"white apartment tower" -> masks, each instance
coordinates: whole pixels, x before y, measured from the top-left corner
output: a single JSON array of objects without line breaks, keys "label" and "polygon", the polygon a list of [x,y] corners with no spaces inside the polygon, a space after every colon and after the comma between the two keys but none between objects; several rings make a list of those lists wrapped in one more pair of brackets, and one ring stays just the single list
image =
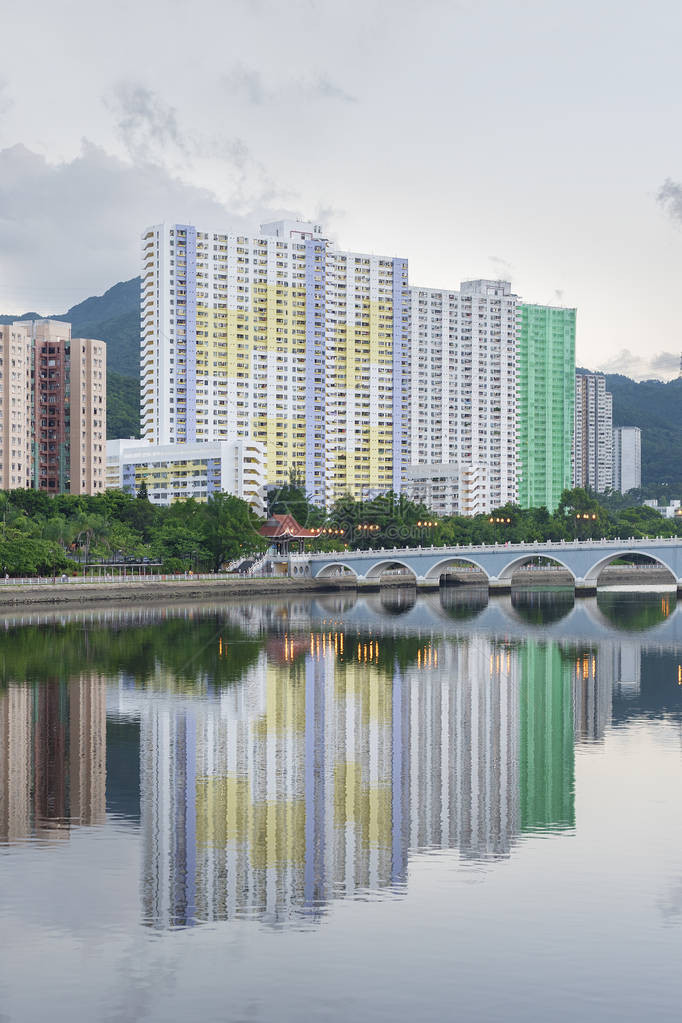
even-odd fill
[{"label": "white apartment tower", "polygon": [[256,237],[198,229],[193,225],[165,224],[147,228],[142,237],[141,429],[144,440],[157,444],[211,442],[249,436],[265,446],[267,482],[284,483],[293,469],[317,504],[330,504],[347,492],[360,499],[402,487],[407,451],[407,400],[405,382],[410,318],[406,259],[336,251],[317,224],[284,221],[262,226]]},{"label": "white apartment tower", "polygon": [[613,486],[613,445],[612,396],[606,389],[606,378],[600,374],[577,374],[575,388],[574,477],[574,487],[588,487],[598,493],[603,493]]},{"label": "white apartment tower", "polygon": [[4,490],[31,488],[33,472],[32,420],[33,416],[32,377],[32,334],[26,323],[19,322],[0,326],[0,488]]},{"label": "white apartment tower", "polygon": [[428,505],[437,514],[476,515],[517,500],[517,296],[511,293],[510,282],[477,280],[462,283],[458,292],[410,287],[410,409],[409,462],[406,487],[409,496]]},{"label": "white apartment tower", "polygon": [[633,489],[641,488],[641,432],[639,427],[618,427],[613,430],[613,489],[624,494]]}]

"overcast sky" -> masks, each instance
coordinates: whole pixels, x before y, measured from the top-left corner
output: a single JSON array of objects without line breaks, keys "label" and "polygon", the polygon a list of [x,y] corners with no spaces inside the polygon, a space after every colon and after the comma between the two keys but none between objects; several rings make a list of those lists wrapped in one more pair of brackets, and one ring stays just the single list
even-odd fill
[{"label": "overcast sky", "polygon": [[183,0],[64,0],[21,5],[0,0],[3,52],[0,68],[0,312],[57,312],[138,272],[139,235],[146,225],[163,219],[246,229],[281,213],[321,220],[341,247],[409,257],[411,283],[454,289],[467,276],[505,277],[526,301],[578,306],[578,364],[647,376],[676,376],[682,347],[682,304],[678,301],[682,264],[682,4],[677,0],[651,0],[645,5],[612,0],[448,0],[286,0],[206,0],[198,6]]}]

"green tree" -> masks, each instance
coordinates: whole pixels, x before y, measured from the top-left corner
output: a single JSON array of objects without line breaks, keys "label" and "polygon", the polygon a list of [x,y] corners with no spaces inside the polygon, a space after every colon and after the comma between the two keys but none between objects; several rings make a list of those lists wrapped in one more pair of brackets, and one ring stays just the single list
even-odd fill
[{"label": "green tree", "polygon": [[280,487],[274,487],[269,490],[267,498],[268,510],[268,516],[290,514],[301,526],[311,529],[322,525],[326,516],[323,510],[314,504],[306,493],[302,480],[295,469],[291,469],[289,475],[289,482]]},{"label": "green tree", "polygon": [[212,494],[202,509],[202,538],[203,545],[209,553],[213,571],[218,571],[224,563],[236,558],[240,553],[248,553],[255,550],[265,550],[266,544],[257,532],[258,521],[247,503],[235,496],[222,493]]}]

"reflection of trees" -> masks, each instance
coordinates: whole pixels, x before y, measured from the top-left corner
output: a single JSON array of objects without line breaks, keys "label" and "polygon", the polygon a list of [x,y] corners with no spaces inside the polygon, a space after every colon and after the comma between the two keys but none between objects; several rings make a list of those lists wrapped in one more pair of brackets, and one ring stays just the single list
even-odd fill
[{"label": "reflection of trees", "polygon": [[14,627],[0,634],[0,684],[18,680],[40,681],[77,675],[86,666],[90,670],[109,675],[123,672],[144,686],[161,672],[171,674],[179,684],[193,684],[200,676],[219,686],[235,682],[256,659],[265,642],[264,638],[247,636],[215,614],[204,617],[166,620],[135,627],[110,627],[85,625],[81,623],[55,624],[37,627]]},{"label": "reflection of trees", "polygon": [[410,610],[415,606],[417,599],[416,589],[412,587],[395,587],[391,588],[382,588],[380,595],[380,602],[382,610],[390,615],[400,615]]},{"label": "reflection of trees", "polygon": [[521,619],[529,624],[550,624],[561,620],[571,611],[574,605],[574,592],[572,588],[543,591],[524,589],[513,590],[511,596],[511,603],[516,612]]},{"label": "reflection of trees", "polygon": [[310,634],[310,652],[319,658],[327,650],[335,650],[337,661],[337,671],[342,671],[348,666],[354,666],[359,663],[372,665],[386,675],[392,677],[397,669],[404,671],[410,667],[420,664],[423,652],[427,648],[432,648],[431,640],[412,636],[378,636],[369,632],[355,631],[351,632],[331,630]]},{"label": "reflection of trees", "polygon": [[597,592],[597,606],[604,616],[621,631],[639,631],[654,627],[667,619],[676,607],[676,594],[661,592],[655,593],[629,593]]},{"label": "reflection of trees", "polygon": [[484,610],[488,603],[488,587],[485,585],[468,587],[460,589],[456,587],[442,586],[439,591],[440,605],[449,618],[459,621],[466,621],[475,618]]}]

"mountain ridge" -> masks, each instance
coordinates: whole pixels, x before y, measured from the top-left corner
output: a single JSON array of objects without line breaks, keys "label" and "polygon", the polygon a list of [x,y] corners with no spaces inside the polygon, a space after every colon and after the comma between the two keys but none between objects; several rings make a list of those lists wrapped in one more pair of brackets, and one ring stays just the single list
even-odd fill
[{"label": "mountain ridge", "polygon": [[0,325],[28,319],[51,319],[72,323],[72,337],[89,337],[107,342],[107,370],[132,378],[139,378],[139,352],[140,330],[139,308],[140,292],[140,278],[136,277],[126,281],[118,282],[100,296],[92,296],[73,306],[64,313],[40,314],[33,311],[17,315],[7,314],[0,315]]},{"label": "mountain ridge", "polygon": [[[72,323],[73,337],[93,337],[107,342],[108,396],[107,437],[135,436],[139,434],[140,277],[116,283],[100,296],[91,296],[62,313],[47,317]],[[606,387],[613,397],[613,426],[638,426],[642,431],[642,465],[643,487],[676,488],[682,497],[682,377],[665,382],[655,379],[636,381],[623,375],[606,373]],[[0,324],[22,319],[43,318],[41,314],[30,312],[19,315],[0,315]],[[577,373],[593,372],[577,366]]]}]

